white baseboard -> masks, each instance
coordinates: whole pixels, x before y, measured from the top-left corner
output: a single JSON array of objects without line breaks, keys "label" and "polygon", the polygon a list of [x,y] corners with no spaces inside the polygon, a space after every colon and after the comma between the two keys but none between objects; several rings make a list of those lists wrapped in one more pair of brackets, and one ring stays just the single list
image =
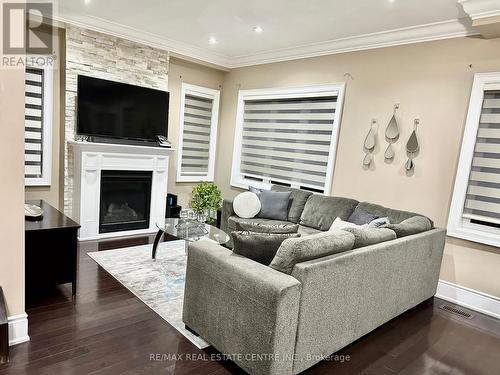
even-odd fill
[{"label": "white baseboard", "polygon": [[9,346],[17,345],[24,342],[29,341],[28,328],[28,317],[26,313],[21,314],[14,316],[8,317],[9,341]]},{"label": "white baseboard", "polygon": [[493,317],[500,320],[500,299],[496,297],[449,282],[443,280],[439,280],[437,290],[436,297],[476,311]]}]

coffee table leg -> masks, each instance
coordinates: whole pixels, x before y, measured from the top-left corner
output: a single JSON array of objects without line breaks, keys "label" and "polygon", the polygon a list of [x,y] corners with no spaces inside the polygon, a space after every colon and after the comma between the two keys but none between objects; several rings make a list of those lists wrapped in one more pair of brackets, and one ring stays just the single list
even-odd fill
[{"label": "coffee table leg", "polygon": [[152,259],[155,260],[156,260],[156,254],[158,245],[161,238],[164,233],[162,230],[159,230],[155,238],[152,250]]}]

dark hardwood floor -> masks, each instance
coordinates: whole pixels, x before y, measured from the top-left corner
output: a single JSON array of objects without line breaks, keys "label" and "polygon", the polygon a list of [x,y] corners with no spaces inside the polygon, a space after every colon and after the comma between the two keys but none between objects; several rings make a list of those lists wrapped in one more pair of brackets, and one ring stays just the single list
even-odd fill
[{"label": "dark hardwood floor", "polygon": [[[30,342],[12,347],[10,364],[0,365],[0,375],[11,374],[238,374],[243,372],[231,361],[210,360],[219,353],[214,350],[199,350],[88,257],[86,252],[149,243],[153,239],[147,237],[131,240],[107,241],[81,244],[80,249],[77,298],[72,302],[70,285],[65,285],[40,298],[36,305],[28,308]],[[444,302],[436,298],[425,302],[385,325],[310,369],[307,373],[316,374],[494,374],[500,374],[500,321],[475,313],[473,319],[468,320],[439,309]]]}]

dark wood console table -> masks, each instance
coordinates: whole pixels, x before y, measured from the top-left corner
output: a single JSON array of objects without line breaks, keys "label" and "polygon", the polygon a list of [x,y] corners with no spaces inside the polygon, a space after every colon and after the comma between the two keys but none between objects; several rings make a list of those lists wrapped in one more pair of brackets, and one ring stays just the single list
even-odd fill
[{"label": "dark wood console table", "polygon": [[27,201],[26,203],[40,206],[45,211],[42,220],[25,219],[25,274],[26,302],[28,306],[35,293],[60,284],[72,283],[72,295],[76,295],[77,249],[78,242],[77,237],[80,225],[41,199],[34,201]]}]

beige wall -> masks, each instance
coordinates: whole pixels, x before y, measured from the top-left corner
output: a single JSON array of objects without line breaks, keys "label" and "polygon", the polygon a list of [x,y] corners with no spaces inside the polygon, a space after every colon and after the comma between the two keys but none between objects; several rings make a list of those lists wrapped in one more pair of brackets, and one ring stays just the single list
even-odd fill
[{"label": "beige wall", "polygon": [[[332,189],[332,194],[370,201],[395,208],[420,212],[434,219],[438,226],[445,227],[447,219],[473,76],[477,72],[500,71],[500,40],[483,40],[476,38],[455,39],[342,54],[263,65],[232,70],[225,78],[219,132],[216,171],[216,182],[223,190],[225,197],[235,195],[239,190],[230,188],[231,160],[238,89],[295,86],[346,82],[346,94]],[[500,267],[500,250],[449,238],[441,278],[500,298],[500,279],[496,276]],[[401,136],[395,147],[397,154],[392,164],[385,163],[383,153],[386,145],[384,133],[395,103],[401,103],[400,120]],[[404,147],[412,129],[414,117],[420,117],[421,123],[418,132],[421,150],[415,161],[416,168],[413,176],[407,176],[404,169],[405,154]],[[379,119],[378,143],[372,168],[367,170],[362,167],[363,151],[362,145],[372,118]],[[354,78],[345,77],[345,73],[349,73]]]},{"label": "beige wall", "polygon": [[64,65],[61,69],[61,64],[64,64],[64,58],[62,55],[62,49],[64,38],[64,30],[60,29],[55,29],[56,36],[54,39],[54,50],[57,57],[54,64],[53,81],[54,99],[53,103],[52,130],[52,159],[51,182],[51,186],[41,186],[25,187],[25,200],[36,199],[43,199],[56,208],[62,208],[62,190],[60,181],[63,179],[59,176],[63,176],[61,154],[61,139],[65,139],[62,134],[61,119],[62,118],[61,109],[62,76],[61,74],[64,70]]},{"label": "beige wall", "polygon": [[[2,212],[0,216],[0,231],[1,235],[0,248],[0,284],[3,288],[6,298],[8,316],[24,313],[24,179],[24,67],[13,69],[0,68],[0,131],[2,135],[0,139],[0,205]],[[0,29],[0,41],[3,37]],[[4,2],[0,0],[0,7]]]},{"label": "beige wall", "polygon": [[[224,72],[175,58],[171,58],[170,62],[169,73],[170,108],[169,117],[169,131],[168,138],[173,143],[173,147],[178,149],[179,126],[180,106],[181,84],[186,83],[202,86],[213,89],[219,89],[223,82]],[[178,195],[180,205],[185,206],[189,203],[191,196],[191,191],[195,183],[176,183],[177,163],[177,152],[170,159],[168,191]],[[221,146],[220,141],[217,146]]]}]

